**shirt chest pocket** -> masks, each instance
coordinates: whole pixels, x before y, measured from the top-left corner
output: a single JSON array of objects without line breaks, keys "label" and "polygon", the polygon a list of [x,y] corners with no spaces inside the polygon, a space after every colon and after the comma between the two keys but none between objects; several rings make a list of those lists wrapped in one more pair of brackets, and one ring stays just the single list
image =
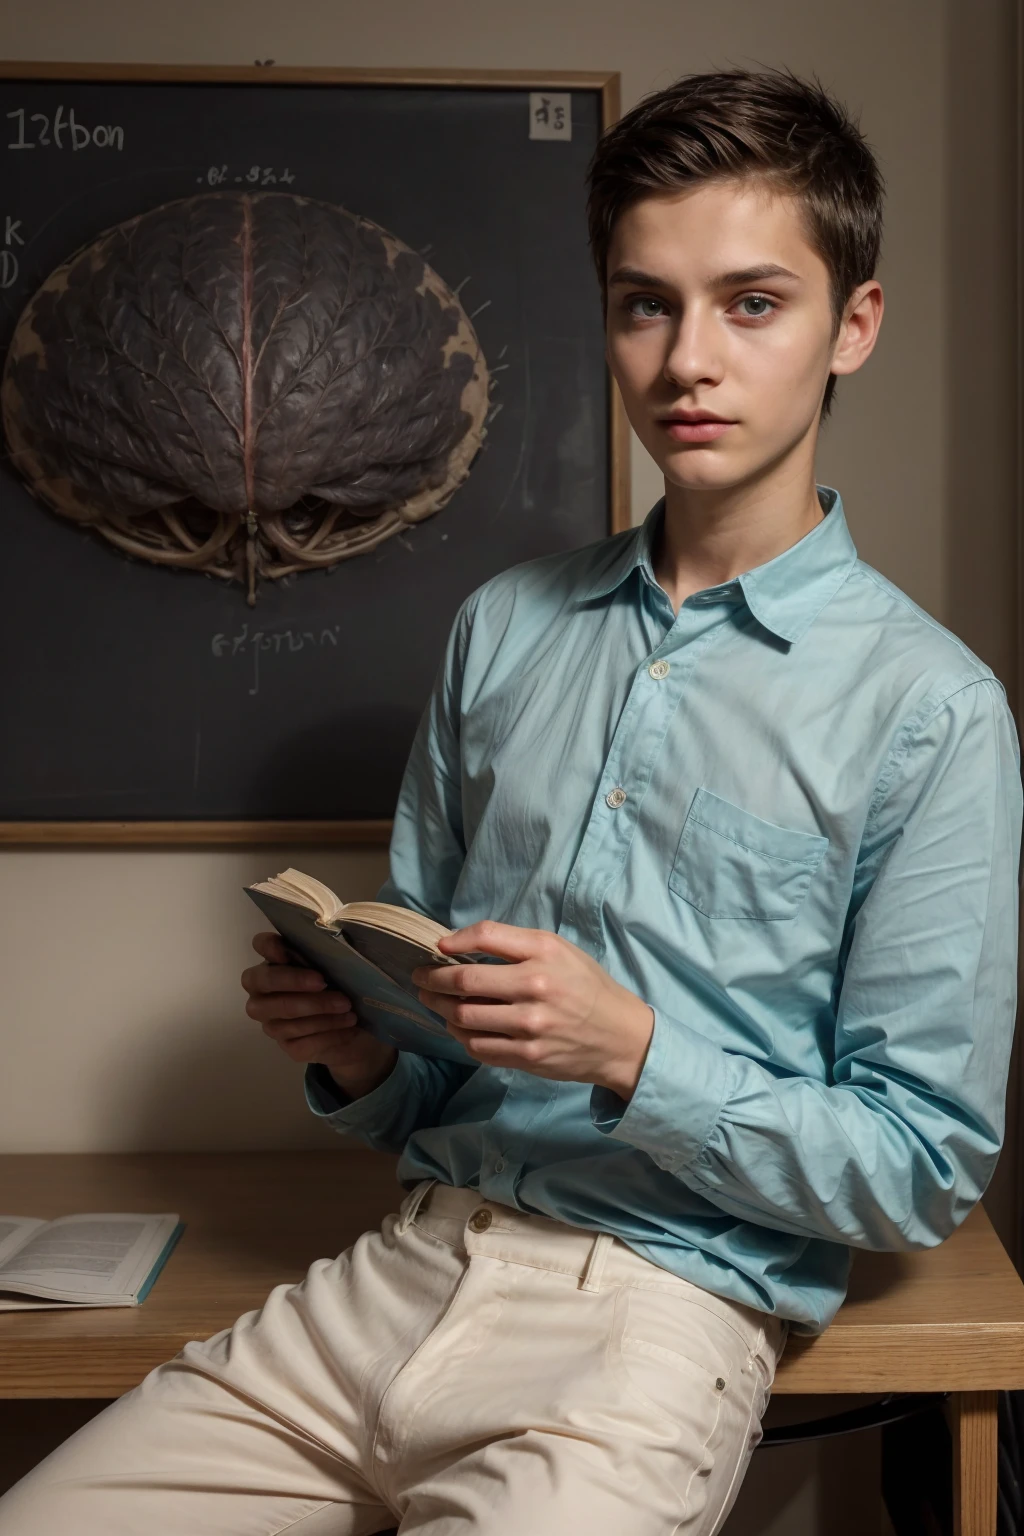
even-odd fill
[{"label": "shirt chest pocket", "polygon": [[670,889],[708,918],[765,921],[793,919],[800,907],[829,844],[826,837],[772,824],[701,788],[697,791],[682,830],[668,882]]}]

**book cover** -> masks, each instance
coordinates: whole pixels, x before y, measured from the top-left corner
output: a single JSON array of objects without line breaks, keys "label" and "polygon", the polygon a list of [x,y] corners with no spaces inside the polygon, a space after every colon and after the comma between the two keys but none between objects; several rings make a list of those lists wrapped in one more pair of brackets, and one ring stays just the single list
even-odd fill
[{"label": "book cover", "polygon": [[349,930],[368,954],[358,952],[345,936],[343,918],[339,934],[317,925],[314,913],[286,900],[246,887],[247,893],[301,960],[324,975],[327,981],[350,998],[358,1019],[374,1036],[401,1050],[476,1065],[475,1059],[448,1033],[445,1019],[421,1003],[409,975],[417,965],[436,963],[430,952],[404,939],[360,925],[356,936],[354,923]]}]

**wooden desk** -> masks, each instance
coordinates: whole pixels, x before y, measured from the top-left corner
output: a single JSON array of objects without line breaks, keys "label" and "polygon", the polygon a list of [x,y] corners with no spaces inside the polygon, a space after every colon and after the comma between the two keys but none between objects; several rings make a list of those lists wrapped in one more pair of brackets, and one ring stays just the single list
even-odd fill
[{"label": "wooden desk", "polygon": [[[187,1231],[141,1308],[0,1314],[0,1398],[102,1398],[119,1396],[189,1340],[206,1338],[263,1301],[274,1284],[299,1281],[313,1259],[340,1252],[401,1202],[392,1158],[359,1150],[305,1153],[0,1156],[0,1211],[45,1218],[80,1211],[179,1211]],[[776,1379],[775,1394],[837,1394],[922,1391],[951,1392],[959,1536],[994,1536],[996,1500],[996,1391],[1024,1388],[1024,1288],[980,1206],[948,1241],[938,1249],[910,1254],[857,1254],[848,1300],[827,1332],[816,1339],[790,1339]]]}]

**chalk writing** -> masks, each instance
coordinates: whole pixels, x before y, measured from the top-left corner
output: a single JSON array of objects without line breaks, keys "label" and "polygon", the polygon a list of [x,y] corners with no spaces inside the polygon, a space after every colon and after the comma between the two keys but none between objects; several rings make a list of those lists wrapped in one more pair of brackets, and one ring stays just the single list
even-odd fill
[{"label": "chalk writing", "polygon": [[19,264],[15,246],[24,246],[24,239],[20,232],[22,220],[13,218],[10,214],[4,216],[3,244],[0,248],[0,290],[7,289],[13,286],[19,276]]},{"label": "chalk writing", "polygon": [[15,138],[7,143],[8,150],[31,150],[42,148],[70,149],[75,153],[89,147],[123,149],[125,132],[121,126],[98,125],[90,128],[77,119],[73,108],[66,109],[59,104],[53,117],[41,112],[27,114],[22,107],[5,114],[9,120],[15,120],[14,126]]},{"label": "chalk writing", "polygon": [[232,636],[219,631],[211,639],[211,653],[218,658],[251,655],[253,662],[253,684],[248,691],[251,697],[258,694],[260,682],[259,658],[261,654],[287,655],[300,653],[308,649],[337,648],[340,625],[321,627],[317,630],[300,631],[291,629],[272,631],[257,630],[250,633],[248,624],[243,624],[241,631]]},{"label": "chalk writing", "polygon": [[279,184],[291,185],[295,179],[294,174],[286,167],[279,169],[254,165],[236,172],[236,168],[223,164],[219,166],[211,166],[201,175],[196,178],[198,184],[206,184],[211,187],[230,182],[242,184],[265,186]]}]

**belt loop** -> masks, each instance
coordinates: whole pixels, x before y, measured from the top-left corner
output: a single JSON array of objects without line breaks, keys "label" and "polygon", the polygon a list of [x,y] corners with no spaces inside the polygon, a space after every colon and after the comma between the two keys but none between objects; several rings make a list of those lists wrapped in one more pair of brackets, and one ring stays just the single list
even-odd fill
[{"label": "belt loop", "polygon": [[424,1181],[413,1189],[408,1196],[405,1210],[396,1226],[395,1230],[397,1235],[403,1235],[406,1231],[418,1212],[427,1194],[438,1181],[435,1177]]},{"label": "belt loop", "polygon": [[605,1261],[613,1240],[612,1233],[599,1233],[595,1238],[586,1263],[579,1288],[588,1291],[599,1291]]}]

